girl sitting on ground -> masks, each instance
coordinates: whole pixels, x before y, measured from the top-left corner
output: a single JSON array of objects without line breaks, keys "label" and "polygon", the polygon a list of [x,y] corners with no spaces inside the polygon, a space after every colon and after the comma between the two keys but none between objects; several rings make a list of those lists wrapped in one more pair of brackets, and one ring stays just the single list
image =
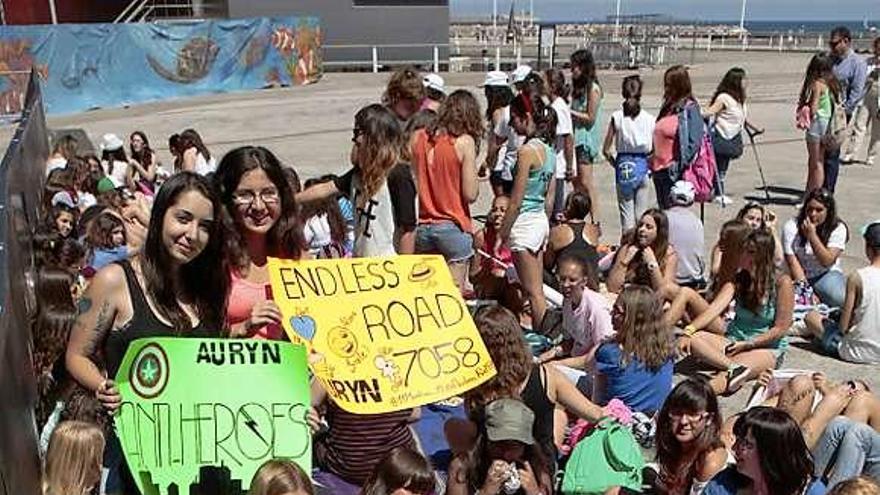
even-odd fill
[{"label": "girl sitting on ground", "polygon": [[272,459],[262,464],[252,479],[248,495],[314,495],[314,488],[309,477],[298,464],[290,460],[282,459]]},{"label": "girl sitting on ground", "polygon": [[510,250],[500,237],[499,232],[502,220],[509,205],[509,197],[505,195],[498,195],[493,200],[485,227],[474,234],[474,244],[476,252],[470,267],[470,277],[477,295],[480,299],[497,300],[502,306],[519,315],[523,308],[522,293],[518,283],[511,281],[508,275],[508,271],[513,265],[513,256]]},{"label": "girl sitting on ground", "polygon": [[[592,203],[590,198],[585,192],[573,191],[565,200],[563,215],[563,222],[553,227],[550,232],[548,245],[544,253],[544,259],[545,276],[553,277],[558,271],[557,260],[563,256],[571,254],[580,257],[590,264],[593,272],[598,272],[598,261],[600,257],[596,248],[599,243],[600,230],[599,225],[587,221],[587,217],[592,215]],[[555,285],[555,282],[548,285]]]},{"label": "girl sitting on ground", "polygon": [[360,495],[432,495],[435,491],[435,482],[434,473],[430,463],[427,459],[415,450],[403,447],[399,447],[392,450],[376,467],[370,477],[364,485]]},{"label": "girl sitting on ground", "polygon": [[43,495],[88,495],[100,485],[102,472],[101,467],[105,444],[104,436],[99,427],[89,423],[78,421],[64,421],[57,426],[50,438],[43,475],[42,490]]},{"label": "girl sitting on ground", "polygon": [[674,249],[668,242],[668,221],[664,212],[658,209],[649,209],[641,217],[636,231],[626,236],[616,255],[614,264],[607,278],[607,287],[609,292],[620,293],[626,284],[646,285],[661,294],[664,299],[672,299],[678,288],[675,282],[678,259]]}]

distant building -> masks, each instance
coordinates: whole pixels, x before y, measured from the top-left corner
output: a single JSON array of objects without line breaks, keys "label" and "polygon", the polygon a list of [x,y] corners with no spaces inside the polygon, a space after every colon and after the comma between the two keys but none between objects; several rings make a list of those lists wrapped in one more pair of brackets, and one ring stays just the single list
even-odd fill
[{"label": "distant building", "polygon": [[445,65],[448,55],[449,29],[449,0],[147,0],[139,10],[127,8],[139,4],[142,0],[0,0],[6,24],[51,24],[50,4],[54,3],[58,23],[112,22],[122,13],[132,20],[177,20],[212,17],[225,18],[239,18],[263,16],[312,15],[320,19],[323,38],[325,69],[334,70],[364,69],[372,66],[374,45],[379,65],[411,63],[428,67],[433,63],[436,45],[438,58]]}]

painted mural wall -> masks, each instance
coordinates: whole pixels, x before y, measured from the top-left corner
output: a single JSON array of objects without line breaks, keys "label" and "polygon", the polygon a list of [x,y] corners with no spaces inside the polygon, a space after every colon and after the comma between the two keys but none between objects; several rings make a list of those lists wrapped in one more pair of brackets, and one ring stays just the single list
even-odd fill
[{"label": "painted mural wall", "polygon": [[0,114],[13,114],[22,110],[30,68],[34,66],[42,79],[44,103],[48,114],[61,114],[204,94],[307,84],[317,81],[322,75],[322,32],[316,17],[261,17],[234,20],[202,21],[168,24],[73,24],[0,27]]}]

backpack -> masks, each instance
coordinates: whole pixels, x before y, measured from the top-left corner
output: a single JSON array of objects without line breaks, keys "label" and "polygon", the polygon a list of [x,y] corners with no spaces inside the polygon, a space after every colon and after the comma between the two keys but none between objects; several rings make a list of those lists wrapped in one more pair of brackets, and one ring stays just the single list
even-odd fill
[{"label": "backpack", "polygon": [[714,188],[717,169],[715,156],[710,132],[704,127],[704,133],[697,153],[692,161],[682,174],[682,179],[692,184],[695,191],[695,202],[704,203],[712,200],[714,196]]},{"label": "backpack", "polygon": [[642,472],[645,463],[639,446],[629,429],[612,418],[604,418],[576,445],[565,466],[562,487],[562,493],[566,495],[581,495],[604,494],[607,489],[616,486],[632,489],[639,493],[642,483]]},{"label": "backpack", "polygon": [[840,98],[832,95],[832,113],[823,141],[824,146],[829,149],[839,149],[848,138],[848,129],[847,118],[844,105]]}]

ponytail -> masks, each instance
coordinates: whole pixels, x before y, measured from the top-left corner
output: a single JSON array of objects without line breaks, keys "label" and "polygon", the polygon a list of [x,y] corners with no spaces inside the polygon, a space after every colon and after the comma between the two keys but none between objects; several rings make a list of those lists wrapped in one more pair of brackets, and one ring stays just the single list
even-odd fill
[{"label": "ponytail", "polygon": [[553,107],[546,104],[540,95],[520,93],[511,104],[511,112],[519,118],[524,119],[530,116],[535,126],[535,131],[531,137],[537,137],[549,145],[553,145],[556,138],[556,127],[558,120],[555,109]]},{"label": "ponytail", "polygon": [[624,99],[623,105],[623,110],[624,116],[635,119],[641,113],[641,104],[640,102],[643,82],[638,75],[632,75],[624,78],[621,91]]}]

